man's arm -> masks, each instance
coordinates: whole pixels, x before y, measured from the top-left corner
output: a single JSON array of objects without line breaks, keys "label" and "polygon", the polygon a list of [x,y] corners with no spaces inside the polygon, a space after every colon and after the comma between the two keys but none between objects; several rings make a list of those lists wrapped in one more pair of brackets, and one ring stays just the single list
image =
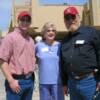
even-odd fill
[{"label": "man's arm", "polygon": [[8,81],[9,82],[11,82],[13,79],[12,75],[11,75],[9,67],[7,62],[5,62],[2,60],[0,60],[1,68],[2,71],[5,77]]},{"label": "man's arm", "polygon": [[18,93],[20,89],[18,82],[18,81],[13,78],[11,72],[9,64],[9,62],[13,54],[13,43],[14,43],[12,38],[10,34],[8,35],[4,38],[0,47],[0,61],[1,69],[8,82],[10,87],[13,91],[14,92]]},{"label": "man's arm", "polygon": [[67,95],[68,93],[68,88],[67,84],[68,80],[68,76],[64,69],[64,64],[62,55],[62,51],[60,54],[60,63],[61,75],[62,82],[63,86],[64,94]]},{"label": "man's arm", "polygon": [[97,85],[97,89],[99,89],[100,91],[100,31],[94,30],[93,41],[93,43],[96,55],[97,59],[96,58],[97,62],[97,67],[98,71],[96,73],[97,83],[98,81]]},{"label": "man's arm", "polygon": [[0,60],[1,68],[2,71],[10,86],[13,91],[13,92],[18,93],[19,93],[21,89],[19,85],[18,80],[16,80],[12,77],[9,67],[8,63],[3,61],[4,60]]}]

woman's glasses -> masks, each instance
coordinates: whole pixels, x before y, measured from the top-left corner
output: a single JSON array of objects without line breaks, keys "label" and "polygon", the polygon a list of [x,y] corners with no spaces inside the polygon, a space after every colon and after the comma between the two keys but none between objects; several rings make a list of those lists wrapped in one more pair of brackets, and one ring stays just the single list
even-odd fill
[{"label": "woman's glasses", "polygon": [[57,31],[53,29],[51,30],[47,30],[47,32],[53,32]]}]

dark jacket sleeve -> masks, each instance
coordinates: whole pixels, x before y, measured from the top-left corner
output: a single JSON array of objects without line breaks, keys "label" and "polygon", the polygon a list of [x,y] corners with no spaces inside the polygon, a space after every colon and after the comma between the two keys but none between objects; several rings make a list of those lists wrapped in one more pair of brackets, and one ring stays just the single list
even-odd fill
[{"label": "dark jacket sleeve", "polygon": [[92,39],[94,40],[92,40],[94,47],[97,60],[97,68],[98,72],[97,70],[96,75],[97,81],[100,81],[100,31],[96,30],[92,31],[95,32],[93,34],[93,38]]},{"label": "dark jacket sleeve", "polygon": [[60,63],[61,73],[61,77],[63,85],[64,86],[66,86],[68,81],[68,76],[64,69],[64,63],[62,53],[64,51],[61,51],[60,54]]}]

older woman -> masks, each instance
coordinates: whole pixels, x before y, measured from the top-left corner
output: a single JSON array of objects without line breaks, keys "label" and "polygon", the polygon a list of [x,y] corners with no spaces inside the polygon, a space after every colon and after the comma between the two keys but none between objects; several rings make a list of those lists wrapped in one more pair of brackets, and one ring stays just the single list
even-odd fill
[{"label": "older woman", "polygon": [[36,44],[36,55],[38,60],[39,70],[39,76],[40,92],[40,100],[64,100],[64,96],[63,93],[61,80],[60,75],[59,62],[60,48],[60,44],[59,42],[55,40],[56,32],[56,28],[54,24],[50,22],[48,22],[43,26],[42,31],[43,41],[40,42]]}]

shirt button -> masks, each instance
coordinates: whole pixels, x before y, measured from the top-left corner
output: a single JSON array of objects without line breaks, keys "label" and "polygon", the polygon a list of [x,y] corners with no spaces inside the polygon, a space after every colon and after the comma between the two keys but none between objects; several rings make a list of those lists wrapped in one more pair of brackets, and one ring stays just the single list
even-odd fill
[{"label": "shirt button", "polygon": [[72,56],[69,57],[72,58]]},{"label": "shirt button", "polygon": [[73,64],[70,64],[71,67]]},{"label": "shirt button", "polygon": [[75,72],[71,72],[73,76],[74,73]]}]

